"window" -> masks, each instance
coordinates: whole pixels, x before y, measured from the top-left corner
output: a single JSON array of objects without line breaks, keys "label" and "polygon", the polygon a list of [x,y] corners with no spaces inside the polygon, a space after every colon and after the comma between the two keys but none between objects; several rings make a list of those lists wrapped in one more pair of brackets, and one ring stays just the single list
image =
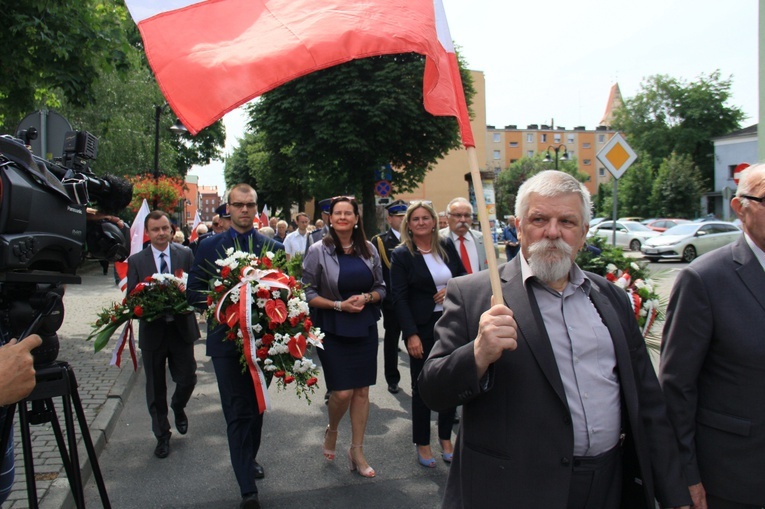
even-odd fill
[{"label": "window", "polygon": [[554,142],[556,143],[560,143],[561,141],[561,135],[559,133],[555,133],[557,134],[554,134]]},{"label": "window", "polygon": [[604,143],[605,141],[605,135],[603,134],[599,134],[598,137],[598,142],[600,143]]},{"label": "window", "polygon": [[500,137],[500,133],[494,133],[493,136],[493,140],[496,144],[497,143],[501,141]]},{"label": "window", "polygon": [[527,152],[527,156],[529,157],[533,157],[534,155],[534,151],[532,150],[528,150]]},{"label": "window", "polygon": [[583,164],[588,166],[591,165],[591,159],[583,159]]},{"label": "window", "polygon": [[530,143],[534,142],[533,141],[533,135],[532,133],[528,133],[527,136],[526,141]]},{"label": "window", "polygon": [[498,150],[494,150],[493,153],[493,159],[495,160],[499,160],[500,158],[500,151]]},{"label": "window", "polygon": [[574,135],[573,134],[569,134],[567,137],[567,141],[569,144],[573,144],[575,141]]},{"label": "window", "polygon": [[540,136],[540,142],[544,143],[547,142],[547,134],[545,133],[541,133]]},{"label": "window", "polygon": [[509,146],[514,148],[519,146],[518,142],[512,141],[513,142],[509,142]]},{"label": "window", "polygon": [[601,167],[597,170],[599,171],[599,175],[600,177],[604,177],[605,175],[605,168]]},{"label": "window", "polygon": [[589,143],[583,143],[582,146],[583,149],[587,149],[591,148],[591,144]]},{"label": "window", "polygon": [[732,180],[734,175],[735,170],[737,166],[738,165],[730,165],[728,166],[729,174],[728,178]]}]

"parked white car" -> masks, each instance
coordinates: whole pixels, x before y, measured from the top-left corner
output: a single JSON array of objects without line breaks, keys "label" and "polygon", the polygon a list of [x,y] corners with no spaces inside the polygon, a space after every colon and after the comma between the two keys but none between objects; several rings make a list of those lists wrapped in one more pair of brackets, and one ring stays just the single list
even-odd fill
[{"label": "parked white car", "polygon": [[734,224],[722,221],[684,223],[669,229],[654,238],[647,240],[641,248],[644,258],[653,262],[663,259],[677,259],[688,262],[703,254],[733,242],[741,236],[742,231]]},{"label": "parked white car", "polygon": [[[635,221],[616,221],[616,245],[624,248],[628,248],[634,251],[639,251],[643,243],[648,239],[659,235],[659,233],[648,228],[644,225]],[[604,221],[590,228],[589,235],[598,235],[606,238],[609,244],[612,242],[614,230],[614,221]]]}]

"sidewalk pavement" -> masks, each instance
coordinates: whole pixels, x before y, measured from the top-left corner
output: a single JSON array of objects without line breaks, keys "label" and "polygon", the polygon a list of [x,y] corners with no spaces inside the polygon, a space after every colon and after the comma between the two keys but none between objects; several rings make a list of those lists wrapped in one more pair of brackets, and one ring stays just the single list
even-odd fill
[{"label": "sidewalk pavement", "polygon": [[[85,341],[99,310],[112,302],[121,300],[123,296],[115,284],[111,266],[108,275],[103,275],[100,265],[94,261],[88,261],[78,273],[82,278],[82,285],[68,285],[63,301],[65,308],[64,322],[59,330],[60,350],[57,360],[68,362],[73,370],[79,386],[78,391],[96,452],[100,454],[113,430],[124,404],[137,378],[127,352],[123,356],[122,368],[109,365],[114,339],[108,347],[95,355],[92,342]],[[75,507],[51,423],[30,425],[38,503],[41,509],[67,509]],[[15,459],[16,467],[15,482],[8,500],[2,505],[3,509],[29,509],[24,463],[17,412],[15,420]],[[77,433],[84,484],[91,475],[90,464],[81,437],[79,424],[75,423]],[[61,398],[54,398],[55,407],[64,436],[66,436]]]}]

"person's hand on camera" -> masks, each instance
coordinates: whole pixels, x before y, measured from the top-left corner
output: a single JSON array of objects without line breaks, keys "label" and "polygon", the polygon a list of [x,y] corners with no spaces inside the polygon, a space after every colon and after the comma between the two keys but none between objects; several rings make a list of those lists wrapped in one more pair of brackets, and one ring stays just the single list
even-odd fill
[{"label": "person's hand on camera", "polygon": [[35,386],[35,372],[31,350],[41,345],[42,341],[39,335],[33,334],[20,341],[14,339],[0,348],[0,406],[15,403],[29,395]]}]

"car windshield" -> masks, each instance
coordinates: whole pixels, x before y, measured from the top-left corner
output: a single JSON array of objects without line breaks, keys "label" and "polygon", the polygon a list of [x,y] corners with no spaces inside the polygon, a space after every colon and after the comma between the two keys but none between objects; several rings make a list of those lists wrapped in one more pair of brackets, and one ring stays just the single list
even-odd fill
[{"label": "car windshield", "polygon": [[640,223],[634,222],[627,222],[623,223],[626,228],[631,231],[654,231],[652,230],[646,226]]},{"label": "car windshield", "polygon": [[662,235],[692,235],[696,232],[699,227],[699,224],[681,224],[666,230]]}]

